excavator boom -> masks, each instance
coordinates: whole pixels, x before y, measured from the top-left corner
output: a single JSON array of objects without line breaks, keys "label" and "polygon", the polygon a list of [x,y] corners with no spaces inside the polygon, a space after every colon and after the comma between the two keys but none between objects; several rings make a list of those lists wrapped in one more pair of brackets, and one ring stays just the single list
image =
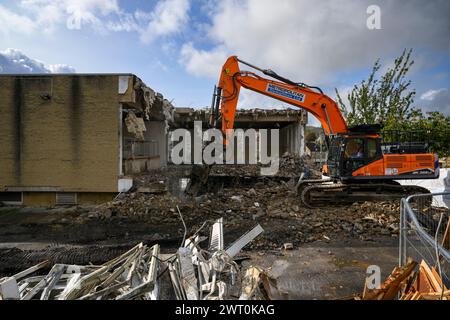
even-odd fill
[{"label": "excavator boom", "polygon": [[315,116],[321,123],[325,131],[329,135],[348,132],[348,128],[345,120],[337,105],[332,99],[321,92],[318,92],[302,84],[298,84],[277,75],[272,70],[267,70],[257,69],[270,76],[285,80],[283,81],[276,81],[263,78],[255,73],[246,71],[242,72],[239,67],[239,62],[252,66],[240,60],[236,56],[232,56],[227,60],[222,69],[219,85],[222,93],[221,100],[222,130],[225,132],[229,129],[233,129],[237,104],[241,87],[254,91],[306,110]]}]

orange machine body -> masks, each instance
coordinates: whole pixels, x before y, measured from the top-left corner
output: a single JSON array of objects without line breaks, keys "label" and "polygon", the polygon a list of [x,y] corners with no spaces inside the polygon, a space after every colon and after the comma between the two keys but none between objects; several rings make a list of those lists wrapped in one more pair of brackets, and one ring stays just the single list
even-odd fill
[{"label": "orange machine body", "polygon": [[439,170],[435,172],[436,159],[434,154],[390,154],[386,155],[383,155],[383,158],[375,161],[363,167],[356,170],[352,173],[352,176],[357,177],[387,177],[397,176],[396,178],[413,179],[416,175],[425,174],[438,174]]}]

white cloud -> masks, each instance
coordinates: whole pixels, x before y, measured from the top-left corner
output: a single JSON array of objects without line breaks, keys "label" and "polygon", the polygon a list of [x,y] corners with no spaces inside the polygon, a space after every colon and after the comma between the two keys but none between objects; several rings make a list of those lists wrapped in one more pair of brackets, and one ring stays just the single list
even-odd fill
[{"label": "white cloud", "polygon": [[76,71],[74,67],[64,64],[52,64],[54,65],[50,65],[47,67],[51,73],[76,73]]},{"label": "white cloud", "polygon": [[[370,66],[378,57],[391,59],[407,47],[443,50],[450,51],[447,39],[450,23],[447,14],[450,7],[450,2],[424,2],[416,0],[404,2],[386,0],[376,1],[381,8],[382,20],[382,30],[369,30],[366,25],[367,14],[366,9],[374,1],[370,0],[358,1],[333,1],[286,0],[282,1],[262,0],[249,0],[243,1],[225,0],[219,2],[211,15],[211,23],[208,30],[208,39],[216,43],[217,47],[207,51],[196,50],[195,46],[190,48],[190,52],[200,52],[204,57],[219,50],[238,55],[243,59],[265,68],[270,68],[283,75],[297,81],[302,81],[310,84],[339,83],[336,74]],[[204,76],[213,76],[209,70],[218,68],[224,61],[218,62],[212,59],[207,62],[218,64],[211,67],[202,67],[207,71]],[[189,67],[194,63],[185,58],[186,69],[198,76],[198,71]],[[192,60],[199,56],[192,53]]]},{"label": "white cloud", "polygon": [[432,89],[427,91],[421,95],[420,99],[428,101],[432,101],[438,96],[442,93],[446,92],[447,90],[444,88],[440,88],[442,89]]},{"label": "white cloud", "polygon": [[57,27],[68,27],[74,29],[79,29],[86,26],[90,26],[101,32],[107,31],[108,23],[103,23],[102,18],[107,17],[112,14],[116,15],[118,20],[123,19],[123,14],[121,11],[117,0],[79,0],[75,1],[69,0],[21,0],[18,4],[18,10],[14,11],[5,7],[0,5],[0,20],[2,24],[0,32],[7,34],[15,33],[22,34],[31,34],[35,32],[44,33],[53,33]]},{"label": "white cloud", "polygon": [[79,0],[75,1],[67,0],[21,0],[20,5],[26,13],[30,14],[34,17],[36,25],[43,29],[44,32],[53,32],[56,26],[63,24],[70,28],[79,29],[88,25],[93,26],[96,30],[103,31],[105,27],[100,18],[105,17],[113,13],[118,14],[120,13],[119,5],[117,0]]},{"label": "white cloud", "polygon": [[193,47],[192,43],[187,43],[182,46],[181,53],[181,57],[180,62],[185,65],[186,70],[190,73],[196,76],[205,76],[214,78],[218,78],[220,75],[220,70],[222,65],[225,61],[227,57],[227,53],[225,48],[221,47],[217,47],[213,50],[209,51],[202,50],[198,50]]},{"label": "white cloud", "polygon": [[164,36],[180,32],[182,28],[189,20],[188,12],[190,8],[190,0],[160,0],[150,15],[146,15],[141,12],[138,14],[142,18],[149,18],[147,26],[141,34],[141,39],[144,43],[148,43],[152,41],[157,37]]},{"label": "white cloud", "polygon": [[441,88],[439,89],[431,89],[422,94],[420,98],[422,101],[424,111],[440,111],[450,116],[450,89]]},{"label": "white cloud", "polygon": [[51,34],[60,27],[76,30],[89,27],[100,33],[115,32],[138,32],[143,42],[148,43],[159,37],[179,33],[189,20],[190,0],[159,0],[151,11],[147,12],[138,9],[133,13],[127,12],[120,7],[118,0],[22,0],[18,3],[19,13],[0,5],[0,19],[3,33],[11,33],[30,34],[34,32]]},{"label": "white cloud", "polygon": [[8,35],[11,33],[17,33],[15,32],[26,34],[30,34],[37,28],[34,22],[29,18],[25,16],[21,16],[11,11],[4,7],[5,6],[0,5],[0,20],[1,22],[0,33],[3,33],[4,35]]},{"label": "white cloud", "polygon": [[127,13],[121,13],[118,17],[117,21],[113,20],[107,22],[106,25],[107,30],[109,30],[114,32],[127,31],[125,32],[139,31],[142,29],[141,28],[136,17],[138,13],[134,15]]},{"label": "white cloud", "polygon": [[0,73],[20,74],[23,73],[29,74],[34,73],[73,73],[76,71],[73,67],[63,64],[47,65],[40,61],[27,56],[19,50],[9,48],[4,51],[0,51]]}]

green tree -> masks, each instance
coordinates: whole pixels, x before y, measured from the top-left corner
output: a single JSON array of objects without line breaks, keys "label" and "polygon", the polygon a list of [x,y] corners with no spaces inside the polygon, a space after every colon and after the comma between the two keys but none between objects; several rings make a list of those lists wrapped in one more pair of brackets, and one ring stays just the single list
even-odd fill
[{"label": "green tree", "polygon": [[442,113],[437,111],[423,113],[420,108],[412,107],[416,91],[410,88],[411,82],[406,76],[414,62],[411,57],[412,49],[406,50],[394,61],[394,66],[387,69],[386,73],[379,78],[378,73],[381,68],[380,60],[376,61],[367,80],[363,80],[359,85],[355,85],[347,97],[349,104],[345,104],[338,90],[336,88],[337,101],[340,108],[350,126],[362,124],[381,124],[385,141],[389,141],[390,133],[394,131],[409,131],[402,137],[412,139],[416,141],[430,142],[433,151],[441,157],[450,155],[450,116],[446,116]]},{"label": "green tree", "polygon": [[450,156],[450,116],[446,116],[441,112],[436,111],[426,112],[425,116],[422,112],[417,112],[409,121],[406,129],[414,132],[418,132],[420,135],[424,136],[424,140],[429,141],[431,145],[431,149],[439,155],[439,157],[446,157]]},{"label": "green tree", "polygon": [[347,97],[350,105],[345,104],[338,90],[336,90],[338,104],[347,120],[350,126],[362,124],[380,124],[387,128],[394,127],[408,120],[415,115],[416,110],[411,107],[416,93],[414,89],[410,89],[411,81],[406,78],[407,74],[414,62],[411,58],[412,48],[408,52],[405,48],[401,56],[394,60],[394,66],[388,69],[384,75],[377,77],[381,67],[379,58],[375,63],[367,80],[363,80],[359,85],[355,85]]}]

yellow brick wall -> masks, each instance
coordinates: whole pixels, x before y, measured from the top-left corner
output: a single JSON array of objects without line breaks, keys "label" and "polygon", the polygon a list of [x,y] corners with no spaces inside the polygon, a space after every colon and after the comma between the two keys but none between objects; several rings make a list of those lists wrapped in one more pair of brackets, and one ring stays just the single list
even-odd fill
[{"label": "yellow brick wall", "polygon": [[[22,205],[26,206],[35,207],[52,207],[56,205],[56,193],[50,192],[23,192],[23,201]],[[105,203],[113,200],[117,195],[117,193],[77,193],[77,205],[95,205]]]},{"label": "yellow brick wall", "polygon": [[[0,191],[6,191],[6,187],[51,187],[68,192],[117,192],[117,184],[119,168],[119,114],[118,75],[80,76],[53,75],[40,77],[27,76],[23,77],[0,76]],[[51,94],[51,100],[44,100],[41,95]]]},{"label": "yellow brick wall", "polygon": [[54,206],[56,202],[56,197],[55,193],[51,193],[49,192],[45,193],[37,192],[25,192],[24,191],[22,200],[23,200],[22,204],[25,206],[31,206],[35,207],[44,206]]}]

